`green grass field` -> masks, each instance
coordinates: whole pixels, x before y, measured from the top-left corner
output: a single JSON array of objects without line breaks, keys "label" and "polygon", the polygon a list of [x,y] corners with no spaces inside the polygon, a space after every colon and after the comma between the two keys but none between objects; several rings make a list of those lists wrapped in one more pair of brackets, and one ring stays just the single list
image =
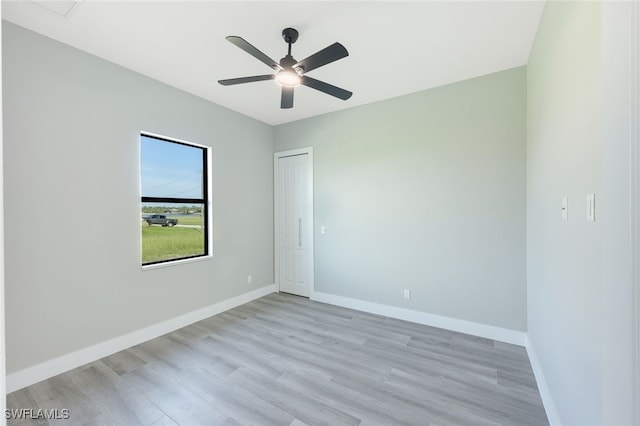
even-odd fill
[{"label": "green grass field", "polygon": [[179,225],[202,225],[202,220],[201,216],[197,215],[198,216],[175,216],[167,215],[168,218],[177,219]]},{"label": "green grass field", "polygon": [[[166,227],[156,226],[149,226],[143,222],[141,226],[142,238],[142,264],[158,261],[203,254],[204,250],[204,233],[201,229],[195,228]],[[184,223],[180,217],[179,224],[200,224],[200,217],[197,223]],[[190,217],[186,219],[197,219]]]}]

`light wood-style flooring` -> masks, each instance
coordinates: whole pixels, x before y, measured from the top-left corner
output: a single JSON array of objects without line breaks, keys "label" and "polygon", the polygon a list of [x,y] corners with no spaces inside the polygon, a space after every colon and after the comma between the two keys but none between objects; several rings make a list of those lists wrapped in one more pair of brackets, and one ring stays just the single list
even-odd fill
[{"label": "light wood-style flooring", "polygon": [[525,348],[463,334],[333,306],[286,294],[272,294],[262,298],[10,394],[6,397],[8,409],[69,409],[69,420],[8,420],[8,424],[113,425],[378,425],[548,425],[547,420]]}]

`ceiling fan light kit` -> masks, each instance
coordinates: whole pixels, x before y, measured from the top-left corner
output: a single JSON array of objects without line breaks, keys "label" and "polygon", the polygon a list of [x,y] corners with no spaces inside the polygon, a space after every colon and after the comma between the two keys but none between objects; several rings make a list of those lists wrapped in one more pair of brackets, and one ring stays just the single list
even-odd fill
[{"label": "ceiling fan light kit", "polygon": [[289,86],[294,87],[299,85],[301,81],[301,77],[298,73],[285,70],[281,70],[276,74],[275,78],[276,82],[283,86]]},{"label": "ceiling fan light kit", "polygon": [[264,75],[218,80],[219,84],[226,86],[261,81],[274,80],[282,86],[281,103],[281,108],[286,109],[293,107],[293,98],[294,88],[299,85],[304,85],[343,100],[347,100],[352,96],[352,92],[312,78],[305,75],[305,73],[348,56],[348,52],[344,46],[337,42],[300,61],[296,61],[291,54],[292,44],[296,42],[299,35],[298,31],[292,28],[285,28],[282,32],[282,37],[288,45],[287,55],[277,62],[272,59],[240,37],[228,35],[227,40],[267,65],[277,73]]}]

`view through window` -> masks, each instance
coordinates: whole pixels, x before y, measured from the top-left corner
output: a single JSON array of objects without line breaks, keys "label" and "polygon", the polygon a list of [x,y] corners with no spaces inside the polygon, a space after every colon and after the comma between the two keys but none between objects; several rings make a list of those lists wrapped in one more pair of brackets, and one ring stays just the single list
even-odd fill
[{"label": "view through window", "polygon": [[208,192],[208,148],[153,135],[142,134],[140,139],[141,155],[141,223],[142,245],[142,264],[146,265],[209,255]]}]

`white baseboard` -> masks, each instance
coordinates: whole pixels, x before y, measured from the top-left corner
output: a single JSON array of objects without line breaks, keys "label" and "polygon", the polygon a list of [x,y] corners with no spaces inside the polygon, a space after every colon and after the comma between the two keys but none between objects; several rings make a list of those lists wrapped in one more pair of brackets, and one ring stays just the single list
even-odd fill
[{"label": "white baseboard", "polygon": [[545,409],[550,426],[561,426],[560,418],[553,400],[540,363],[535,350],[530,340],[527,338],[526,348],[531,365],[542,401]]},{"label": "white baseboard", "polygon": [[438,315],[375,303],[316,291],[312,293],[311,298],[312,300],[394,318],[436,327],[473,335],[507,343],[523,346],[527,346],[527,338],[525,332],[517,331]]},{"label": "white baseboard", "polygon": [[197,310],[122,336],[100,343],[7,375],[6,380],[7,393],[12,392],[83,365],[173,331],[209,317],[218,314],[276,291],[276,285],[272,284]]}]

